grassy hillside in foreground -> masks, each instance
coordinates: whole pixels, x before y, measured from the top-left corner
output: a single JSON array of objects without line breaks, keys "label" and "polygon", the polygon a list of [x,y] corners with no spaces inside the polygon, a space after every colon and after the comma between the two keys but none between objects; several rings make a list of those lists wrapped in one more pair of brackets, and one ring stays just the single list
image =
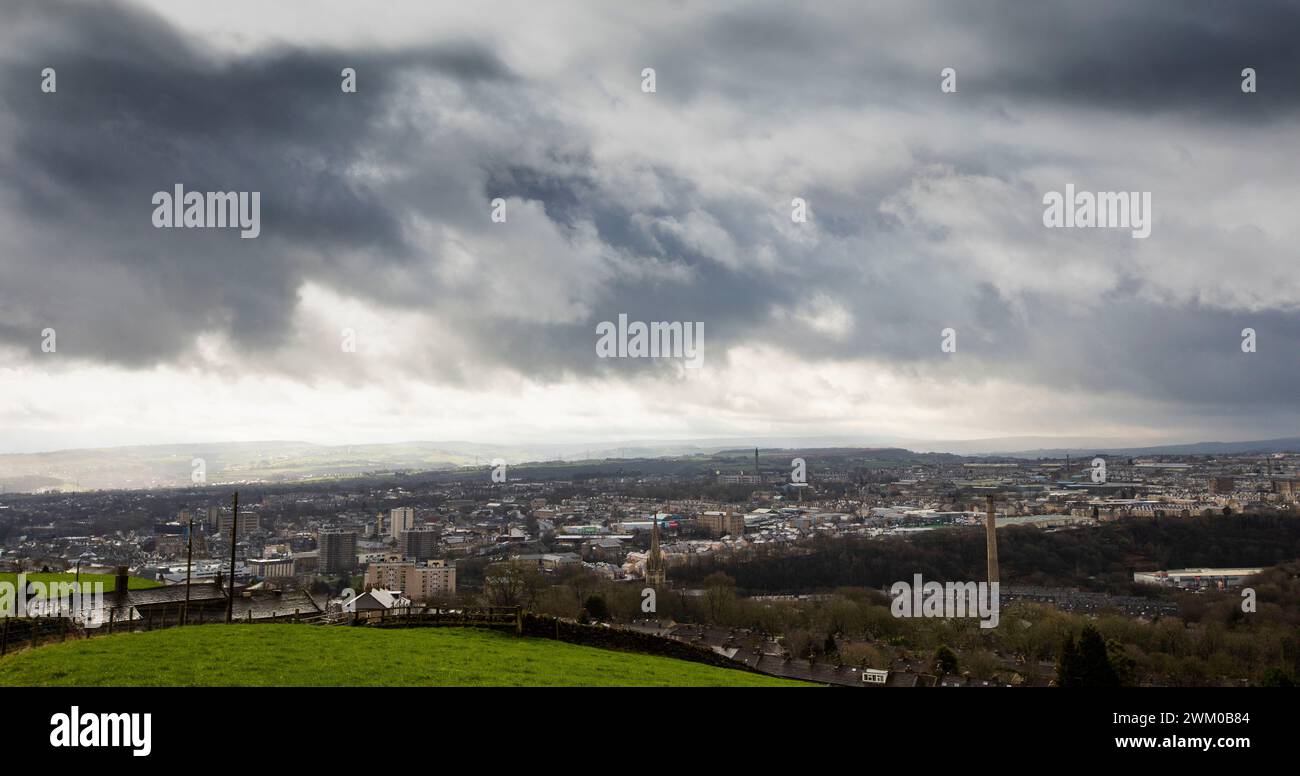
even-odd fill
[{"label": "grassy hillside in foreground", "polygon": [[38,648],[0,659],[0,686],[500,686],[790,686],[803,684],[758,674],[657,656],[606,650],[492,631],[454,628],[382,629],[280,624],[233,625],[215,624],[141,633],[102,636]]},{"label": "grassy hillside in foreground", "polygon": [[[74,573],[56,573],[24,572],[27,582],[40,582],[48,585],[51,582],[74,582],[78,576]],[[104,593],[115,591],[115,574],[101,574],[81,573],[80,578],[81,583],[88,586],[97,583],[102,583]],[[135,577],[128,577],[128,588],[133,590],[157,587],[162,583],[152,580]],[[16,585],[18,575],[11,572],[0,572],[0,582],[7,582]],[[91,592],[92,588],[84,587],[85,592]]]}]

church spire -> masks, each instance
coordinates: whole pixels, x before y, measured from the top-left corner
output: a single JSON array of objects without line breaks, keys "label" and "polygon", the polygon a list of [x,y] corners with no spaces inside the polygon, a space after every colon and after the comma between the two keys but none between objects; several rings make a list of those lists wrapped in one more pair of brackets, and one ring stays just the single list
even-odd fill
[{"label": "church spire", "polygon": [[659,518],[657,514],[653,516],[651,546],[646,561],[645,579],[647,584],[657,588],[663,586],[666,582],[666,565],[662,551],[660,547],[658,526]]}]

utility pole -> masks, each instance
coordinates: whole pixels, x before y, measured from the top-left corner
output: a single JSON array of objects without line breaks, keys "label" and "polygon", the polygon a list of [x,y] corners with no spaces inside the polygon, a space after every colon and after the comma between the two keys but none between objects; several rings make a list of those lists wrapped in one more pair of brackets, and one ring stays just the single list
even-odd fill
[{"label": "utility pole", "polygon": [[192,565],[193,535],[193,516],[187,512],[188,522],[187,571],[186,576],[186,581],[185,602],[182,610],[181,625],[187,624],[188,618],[188,607],[190,602]]},{"label": "utility pole", "polygon": [[230,554],[230,589],[227,606],[226,621],[229,625],[233,619],[233,604],[235,588],[235,569],[238,511],[238,491],[232,495],[232,512]]}]

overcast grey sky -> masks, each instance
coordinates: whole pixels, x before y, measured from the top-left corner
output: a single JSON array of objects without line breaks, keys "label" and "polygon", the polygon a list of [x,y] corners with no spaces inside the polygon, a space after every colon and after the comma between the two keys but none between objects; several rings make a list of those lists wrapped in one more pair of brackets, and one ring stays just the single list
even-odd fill
[{"label": "overcast grey sky", "polygon": [[[800,434],[954,439],[1019,435],[1109,436],[1137,443],[1275,437],[1300,434],[1300,272],[1297,266],[1300,70],[1294,39],[1300,5],[1280,2],[897,3],[260,3],[73,3],[21,0],[7,4],[0,54],[0,452],[159,442],[285,439],[332,443],[459,439],[501,443]],[[154,229],[151,195],[179,183],[194,191],[261,191],[261,236],[246,241],[230,230]],[[1042,195],[1070,183],[1086,191],[1151,191],[1155,225],[1145,241],[1122,230],[1044,228]],[[624,313],[632,320],[704,322],[705,363],[595,358],[595,325]],[[342,68],[357,69],[357,94],[339,90]],[[957,69],[957,93],[940,92],[940,70]],[[791,198],[808,201],[808,223],[791,222]],[[1242,94],[1242,68],[1257,69],[1258,93]],[[957,353],[940,352],[940,330],[957,330]],[[507,223],[489,219],[492,198],[507,199]],[[40,71],[56,68],[57,93],[42,93]],[[1257,330],[1258,352],[1241,351],[1242,328]],[[656,68],[656,93],[641,91],[644,67]],[[57,352],[41,352],[43,329],[57,331]],[[341,350],[342,329],[356,330],[357,353]]]}]

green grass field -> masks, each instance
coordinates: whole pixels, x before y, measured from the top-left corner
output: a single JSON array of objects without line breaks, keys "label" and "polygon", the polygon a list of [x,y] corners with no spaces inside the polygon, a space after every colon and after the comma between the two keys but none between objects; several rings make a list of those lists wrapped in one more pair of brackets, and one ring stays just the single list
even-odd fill
[{"label": "green grass field", "polygon": [[[54,573],[24,572],[27,582],[41,582],[47,584],[51,582],[74,582],[78,576],[74,573]],[[115,591],[116,581],[114,574],[99,574],[81,573],[80,580],[83,585],[92,585],[98,582],[104,585],[103,589],[105,593]],[[128,589],[144,589],[161,586],[161,582],[135,577],[129,577]],[[0,572],[0,582],[7,582],[17,585],[17,574],[9,572]],[[88,592],[92,589],[88,587],[84,589]]]},{"label": "green grass field", "polygon": [[606,650],[486,630],[451,628],[386,629],[280,624],[233,625],[215,624],[140,633],[103,636],[36,648],[0,659],[0,686],[713,686],[811,686],[770,676],[657,656]]}]

